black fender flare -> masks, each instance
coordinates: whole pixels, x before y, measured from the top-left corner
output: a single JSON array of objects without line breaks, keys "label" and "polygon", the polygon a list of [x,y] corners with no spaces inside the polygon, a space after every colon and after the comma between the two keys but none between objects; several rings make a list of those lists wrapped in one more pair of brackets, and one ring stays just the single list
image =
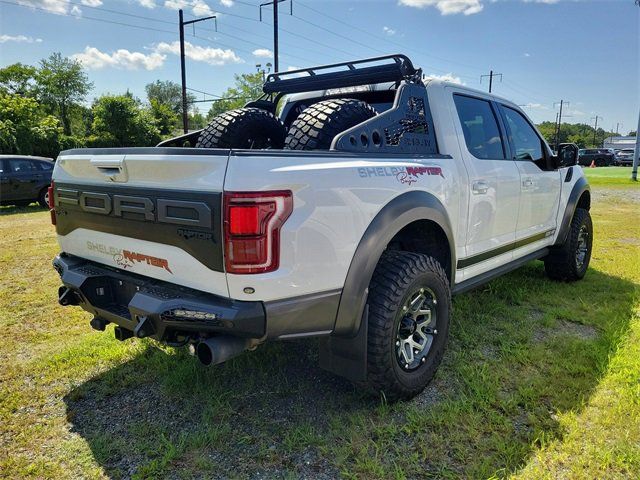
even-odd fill
[{"label": "black fender flare", "polygon": [[360,241],[353,257],[346,277],[337,312],[333,335],[347,337],[353,336],[358,332],[365,307],[368,293],[368,288],[376,266],[387,245],[400,230],[414,221],[423,220],[431,220],[440,226],[446,235],[450,247],[451,269],[449,277],[452,283],[455,276],[456,263],[454,238],[448,215],[444,206],[434,195],[423,191],[412,191],[397,196],[381,209],[369,225]]},{"label": "black fender flare", "polygon": [[562,245],[565,241],[569,232],[572,220],[579,201],[585,191],[590,192],[590,187],[585,177],[581,177],[576,182],[573,187],[568,199],[559,229],[559,232],[554,246]]}]

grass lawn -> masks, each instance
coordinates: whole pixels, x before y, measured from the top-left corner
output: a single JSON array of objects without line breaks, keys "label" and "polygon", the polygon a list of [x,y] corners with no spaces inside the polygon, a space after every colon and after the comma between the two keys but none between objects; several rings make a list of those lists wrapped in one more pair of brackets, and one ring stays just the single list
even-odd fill
[{"label": "grass lawn", "polygon": [[640,198],[637,186],[623,188],[628,168],[586,169],[594,185],[593,200],[595,239],[591,267],[583,281],[569,285],[547,281],[539,261],[455,299],[449,347],[434,381],[413,401],[391,405],[361,395],[351,384],[317,369],[317,347],[314,341],[269,344],[215,368],[203,368],[183,350],[162,347],[152,341],[115,341],[112,326],[103,334],[89,329],[89,316],[77,308],[61,308],[55,300],[59,281],[50,264],[58,250],[47,213],[34,207],[0,209],[0,365],[0,478],[336,478],[410,478],[627,479],[640,478]]},{"label": "grass lawn", "polygon": [[586,176],[593,187],[601,186],[610,187],[632,187],[640,188],[640,183],[631,181],[632,167],[602,167],[590,168],[583,168]]}]

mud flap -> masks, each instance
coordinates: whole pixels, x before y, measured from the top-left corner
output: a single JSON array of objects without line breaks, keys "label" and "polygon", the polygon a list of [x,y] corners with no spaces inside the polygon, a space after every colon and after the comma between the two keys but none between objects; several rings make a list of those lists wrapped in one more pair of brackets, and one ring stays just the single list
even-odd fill
[{"label": "mud flap", "polygon": [[349,338],[336,336],[332,336],[321,338],[320,342],[319,357],[319,364],[321,368],[335,374],[346,378],[354,382],[363,382],[367,380],[367,352],[368,318],[369,307],[367,303],[365,306],[359,329],[355,336]]}]

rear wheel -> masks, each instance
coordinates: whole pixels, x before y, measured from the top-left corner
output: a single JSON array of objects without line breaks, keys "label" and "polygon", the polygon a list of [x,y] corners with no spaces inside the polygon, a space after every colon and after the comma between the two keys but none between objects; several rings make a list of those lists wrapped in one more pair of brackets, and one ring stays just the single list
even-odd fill
[{"label": "rear wheel", "polygon": [[49,195],[48,190],[50,190],[46,187],[40,191],[38,198],[38,202],[42,208],[49,208]]},{"label": "rear wheel", "polygon": [[375,116],[376,112],[370,105],[363,101],[352,99],[332,99],[316,103],[306,108],[291,125],[285,141],[285,148],[297,150],[328,150],[335,136],[344,131]]},{"label": "rear wheel", "polygon": [[254,149],[279,149],[283,148],[286,130],[282,122],[271,113],[257,108],[241,108],[225,112],[213,118],[201,133],[196,144],[196,148],[231,148]]},{"label": "rear wheel", "polygon": [[448,334],[451,297],[448,279],[440,263],[432,257],[426,255],[399,251],[388,251],[381,258],[371,282],[368,299],[369,311],[367,364],[368,370],[368,387],[374,391],[383,393],[388,401],[411,398],[423,390],[434,375],[442,359]]},{"label": "rear wheel", "polygon": [[588,209],[577,208],[574,214],[569,232],[565,241],[562,245],[554,248],[544,260],[545,270],[549,278],[562,281],[575,281],[583,278],[587,270],[590,260],[592,248],[593,234],[593,228],[591,219]]}]

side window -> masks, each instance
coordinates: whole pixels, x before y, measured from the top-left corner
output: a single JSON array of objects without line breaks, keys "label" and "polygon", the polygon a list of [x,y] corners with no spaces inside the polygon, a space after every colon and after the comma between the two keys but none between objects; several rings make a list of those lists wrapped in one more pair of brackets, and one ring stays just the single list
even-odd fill
[{"label": "side window", "polygon": [[528,121],[518,112],[508,107],[503,106],[504,117],[505,117],[509,134],[514,150],[514,159],[521,160],[529,160],[535,162],[540,162],[541,166],[546,162],[542,147],[542,141]]},{"label": "side window", "polygon": [[38,169],[34,162],[24,159],[10,159],[9,164],[10,170],[16,173],[25,173],[34,172],[38,171]]},{"label": "side window", "polygon": [[496,117],[490,102],[483,100],[462,95],[454,95],[454,100],[463,131],[466,144],[469,151],[474,157],[481,159],[505,159],[505,152],[503,142]]},{"label": "side window", "polygon": [[38,162],[38,166],[39,166],[41,170],[48,171],[52,170],[53,169],[53,165],[51,163],[44,161],[40,162]]}]

